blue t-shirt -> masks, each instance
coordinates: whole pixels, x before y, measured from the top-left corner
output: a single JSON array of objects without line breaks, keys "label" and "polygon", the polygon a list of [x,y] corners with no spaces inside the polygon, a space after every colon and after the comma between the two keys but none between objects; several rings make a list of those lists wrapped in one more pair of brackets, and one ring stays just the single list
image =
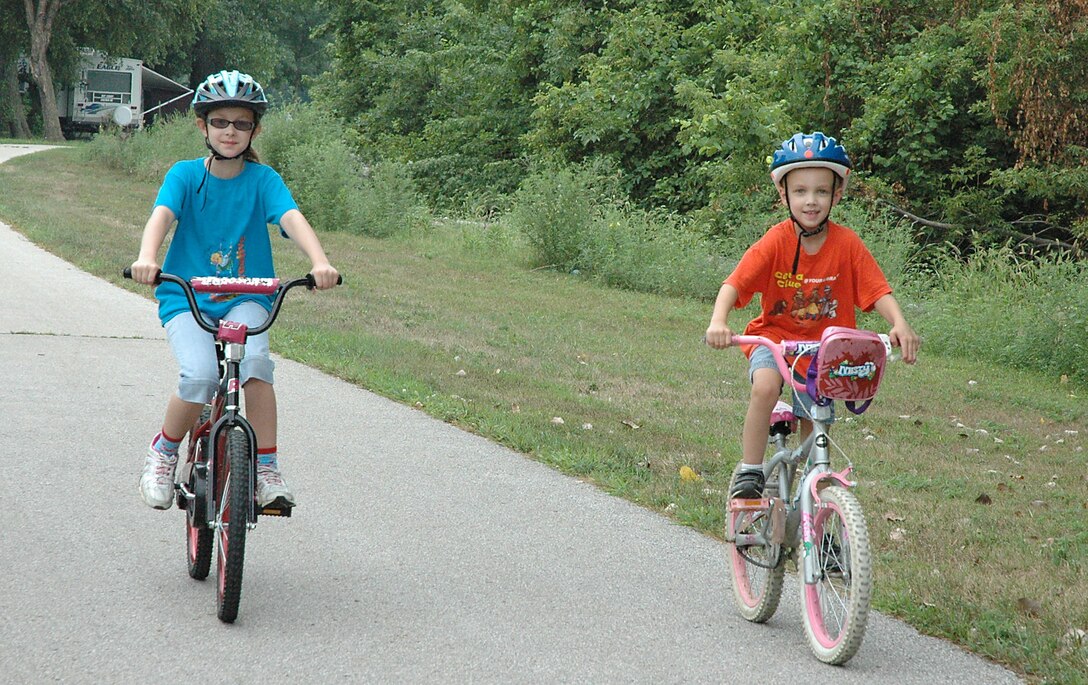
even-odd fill
[{"label": "blue t-shirt", "polygon": [[[188,279],[203,276],[266,278],[275,276],[268,225],[278,225],[284,213],[298,207],[281,177],[271,167],[246,161],[241,174],[231,179],[220,179],[208,173],[205,180],[205,158],[176,162],[166,175],[155,202],[155,206],[165,206],[175,214],[177,225],[163,263],[163,271]],[[271,298],[263,295],[240,295],[198,294],[197,299],[201,311],[214,321],[220,319],[234,306],[243,301],[254,300],[271,309]],[[156,290],[162,324],[190,308],[179,285],[164,282]]]}]

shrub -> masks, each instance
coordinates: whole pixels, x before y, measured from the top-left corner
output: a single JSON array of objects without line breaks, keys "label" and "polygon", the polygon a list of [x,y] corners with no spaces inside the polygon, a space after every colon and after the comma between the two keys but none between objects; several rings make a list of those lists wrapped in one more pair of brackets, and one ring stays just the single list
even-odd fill
[{"label": "shrub", "polygon": [[350,204],[360,232],[375,237],[385,237],[400,233],[428,229],[430,222],[430,214],[405,165],[393,162],[383,162],[373,167],[359,190],[355,192]]},{"label": "shrub", "polygon": [[262,162],[282,171],[293,149],[303,146],[314,146],[343,144],[344,138],[344,127],[340,121],[329,116],[322,110],[311,105],[292,105],[269,112],[262,120],[261,133],[255,141],[254,146],[261,158]]},{"label": "shrub", "polygon": [[1088,264],[1063,257],[1025,257],[1006,247],[981,251],[965,261],[950,252],[939,266],[939,285],[928,293],[924,314],[927,347],[935,351],[973,358],[983,358],[1025,369],[1030,369],[1083,382],[1088,381],[1088,368],[1084,363],[1088,348],[1085,332],[1088,324]]},{"label": "shrub", "polygon": [[525,235],[535,255],[535,261],[538,266],[546,265],[568,270],[583,268],[583,250],[599,216],[589,185],[577,170],[563,169],[538,171],[527,178],[516,193],[509,219],[513,226]]},{"label": "shrub", "polygon": [[716,253],[709,241],[696,233],[688,222],[673,214],[647,212],[632,206],[612,205],[605,209],[594,230],[588,235],[587,244],[583,252],[587,270],[607,285],[638,291],[707,299],[714,298],[732,265]]},{"label": "shrub", "polygon": [[201,157],[206,149],[192,115],[178,114],[157,121],[147,128],[133,132],[110,128],[96,134],[89,144],[83,147],[83,153],[91,159],[115,169],[151,180],[160,180],[176,161]]},{"label": "shrub", "polygon": [[290,188],[302,212],[317,230],[359,232],[359,224],[353,210],[353,203],[361,189],[361,167],[345,144],[334,141],[321,141],[305,143],[282,150],[283,158],[279,171]]}]

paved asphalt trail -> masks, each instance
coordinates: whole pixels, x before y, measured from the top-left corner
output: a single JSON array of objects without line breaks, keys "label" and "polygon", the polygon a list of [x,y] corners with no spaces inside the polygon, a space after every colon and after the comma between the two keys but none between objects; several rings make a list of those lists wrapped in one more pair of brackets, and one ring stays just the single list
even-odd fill
[{"label": "paved asphalt trail", "polygon": [[[555,683],[890,683],[1016,683],[1015,675],[886,617],[874,615],[861,653],[843,669],[821,665],[810,654],[803,638],[796,581],[791,578],[780,612],[766,625],[749,625],[732,610],[722,544],[473,435],[296,363],[278,359],[283,464],[301,503],[291,520],[263,519],[248,539],[240,619],[230,626],[215,619],[213,580],[194,582],[185,573],[182,514],[147,509],[135,489],[145,444],[158,427],[175,372],[152,302],[78,270],[0,223],[0,560],[0,683],[22,683],[246,682]],[[1,146],[0,158],[33,151],[26,146]]]}]

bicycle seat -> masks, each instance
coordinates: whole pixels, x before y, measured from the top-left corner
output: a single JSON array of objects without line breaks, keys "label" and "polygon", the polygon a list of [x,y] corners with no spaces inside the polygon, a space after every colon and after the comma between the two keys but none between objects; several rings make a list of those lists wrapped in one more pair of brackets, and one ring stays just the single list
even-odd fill
[{"label": "bicycle seat", "polygon": [[791,423],[797,420],[791,405],[779,400],[772,411],[770,422],[772,425],[779,422],[784,422]]}]

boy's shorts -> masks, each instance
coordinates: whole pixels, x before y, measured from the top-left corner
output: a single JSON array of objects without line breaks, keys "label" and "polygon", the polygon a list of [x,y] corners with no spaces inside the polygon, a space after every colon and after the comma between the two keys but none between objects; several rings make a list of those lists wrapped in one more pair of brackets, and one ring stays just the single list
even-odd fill
[{"label": "boy's shorts", "polygon": [[[773,369],[778,372],[778,366],[773,353],[766,347],[760,345],[755,347],[750,358],[749,377],[751,383],[755,370],[765,368]],[[795,391],[791,384],[788,389],[794,414],[800,419],[808,419],[811,414],[811,408],[814,402],[807,392]],[[831,417],[834,421],[835,413],[833,402],[831,408]]]},{"label": "boy's shorts", "polygon": [[[170,346],[179,365],[178,397],[186,402],[199,403],[209,403],[219,384],[219,366],[213,336],[199,327],[190,312],[186,311],[167,321],[164,326]],[[242,384],[253,378],[273,384],[274,362],[270,359],[268,331],[259,335],[248,338],[244,357],[240,365],[240,371]],[[266,320],[268,312],[261,304],[251,301],[245,301],[230,310],[224,319],[242,323],[252,328],[262,324]]]}]

